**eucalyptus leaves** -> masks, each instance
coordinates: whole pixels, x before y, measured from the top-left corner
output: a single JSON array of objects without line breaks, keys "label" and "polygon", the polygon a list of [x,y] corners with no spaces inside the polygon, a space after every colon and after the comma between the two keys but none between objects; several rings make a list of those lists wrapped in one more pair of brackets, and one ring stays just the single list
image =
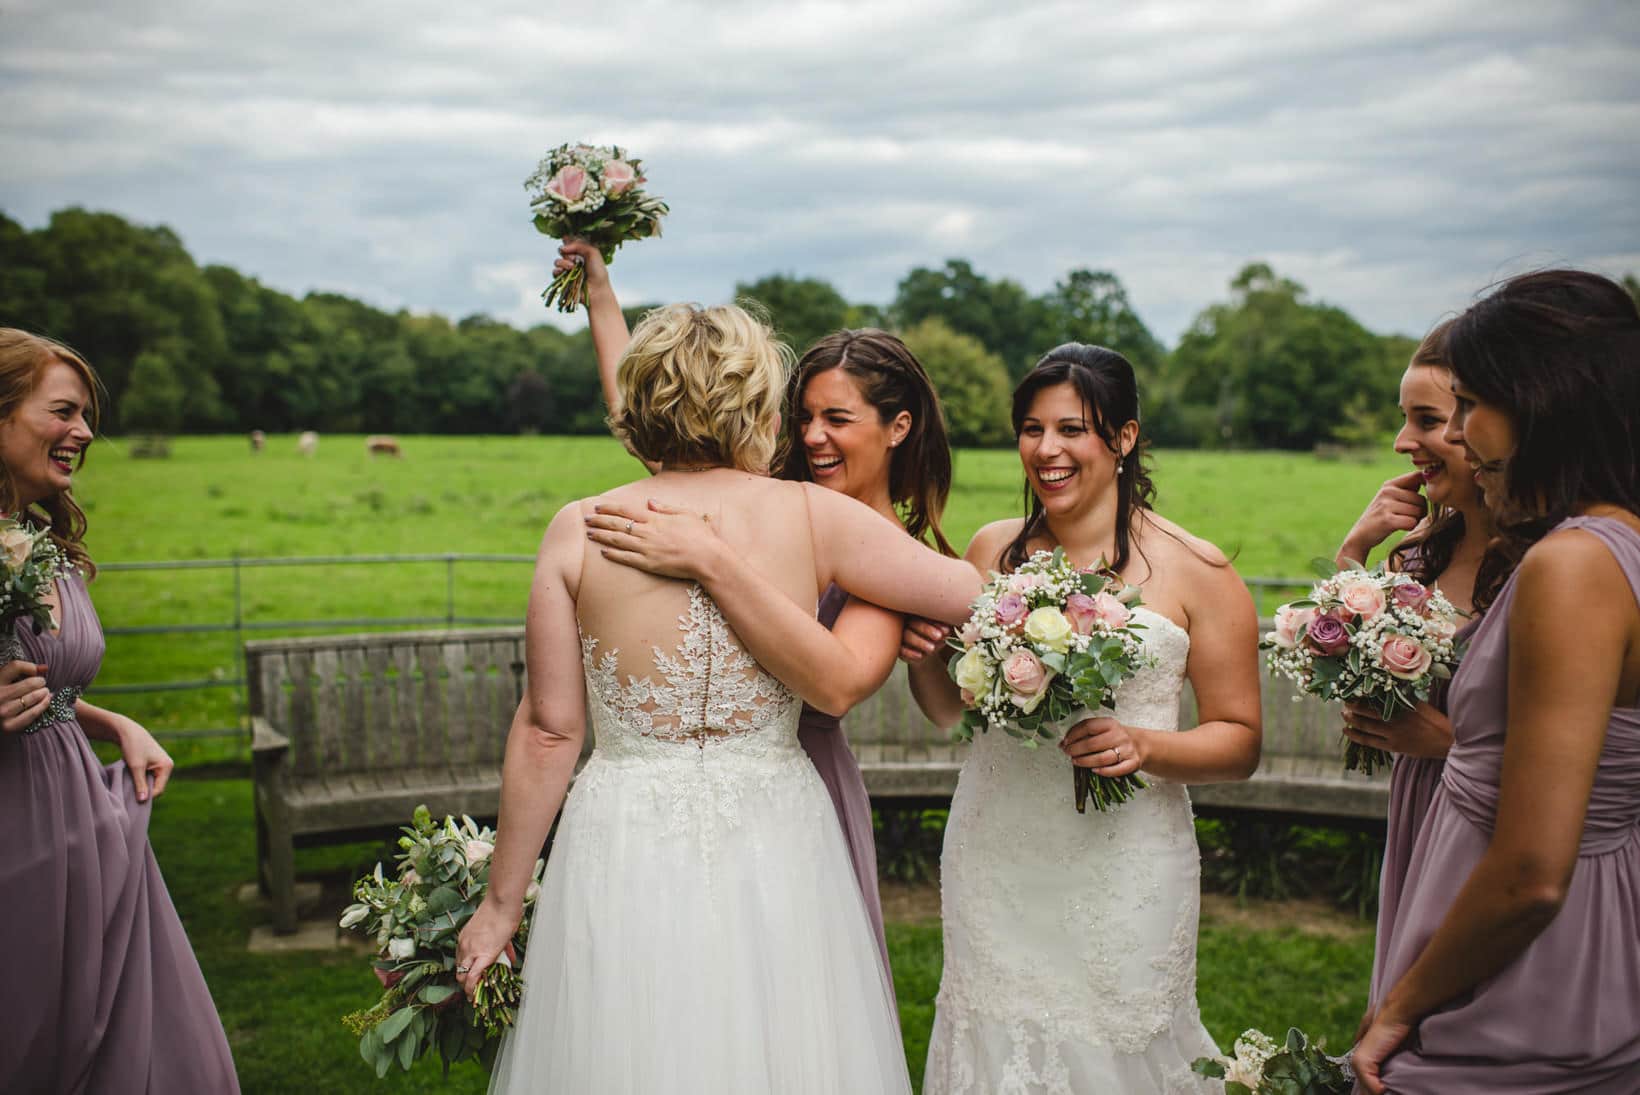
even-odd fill
[{"label": "eucalyptus leaves", "polygon": [[[495,833],[466,817],[435,823],[426,806],[420,806],[399,840],[398,874],[389,877],[381,864],[354,884],[356,903],[345,909],[339,925],[372,933],[378,953],[372,966],[385,991],[374,1007],[345,1016],[343,1022],[360,1037],[360,1054],[382,1078],[395,1064],[405,1070],[435,1047],[445,1066],[471,1058],[490,1068],[502,1035],[515,1021],[523,983],[517,968],[505,955],[486,971],[471,1004],[464,997],[454,971],[458,936],[485,896]],[[525,898],[525,914],[511,945],[516,959],[521,962],[543,865],[537,860]]]}]

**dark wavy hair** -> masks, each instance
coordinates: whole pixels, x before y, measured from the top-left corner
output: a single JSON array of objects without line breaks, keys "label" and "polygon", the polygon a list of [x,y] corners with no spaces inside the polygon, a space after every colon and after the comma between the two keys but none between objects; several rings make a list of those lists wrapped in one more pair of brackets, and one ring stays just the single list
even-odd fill
[{"label": "dark wavy hair", "polygon": [[[1073,385],[1089,412],[1090,426],[1122,464],[1117,480],[1118,500],[1115,531],[1116,557],[1108,564],[1113,571],[1120,571],[1130,559],[1132,514],[1136,510],[1151,510],[1156,491],[1150,476],[1147,441],[1141,434],[1126,457],[1118,451],[1121,427],[1140,418],[1136,376],[1132,364],[1120,353],[1103,347],[1079,343],[1065,343],[1047,352],[1021,381],[1013,393],[1011,420],[1016,439],[1022,432],[1025,419],[1038,392],[1065,383]],[[1021,531],[1007,546],[1002,555],[1002,569],[1012,571],[1028,559],[1027,543],[1046,528],[1045,511],[1027,478],[1024,489],[1025,520]]]},{"label": "dark wavy hair", "polygon": [[936,392],[922,364],[899,337],[878,328],[840,330],[817,341],[800,359],[788,385],[786,429],[774,464],[778,478],[799,481],[814,480],[802,438],[801,414],[803,394],[812,378],[831,369],[841,369],[854,380],[866,402],[872,405],[885,425],[904,411],[912,418],[909,432],[889,457],[889,496],[910,536],[951,557],[956,554],[941,529],[941,519],[952,484],[952,461],[944,417]]},{"label": "dark wavy hair", "polygon": [[[9,421],[54,363],[68,365],[86,385],[90,398],[84,415],[94,435],[98,428],[103,390],[99,377],[84,358],[65,345],[47,337],[12,328],[0,327],[0,421]],[[21,515],[38,527],[48,528],[51,539],[62,549],[66,557],[90,579],[97,570],[83,542],[88,520],[68,489],[37,502]],[[10,471],[0,464],[0,512],[16,514],[24,510]],[[86,452],[82,449],[75,467],[83,466]]]},{"label": "dark wavy hair", "polygon": [[1541,536],[1579,509],[1594,503],[1610,503],[1640,514],[1640,309],[1622,285],[1584,270],[1554,269],[1518,276],[1504,282],[1454,320],[1447,334],[1447,351],[1455,377],[1481,401],[1499,408],[1512,419],[1517,445],[1504,470],[1505,500],[1493,503],[1499,529],[1498,548],[1511,568]]}]

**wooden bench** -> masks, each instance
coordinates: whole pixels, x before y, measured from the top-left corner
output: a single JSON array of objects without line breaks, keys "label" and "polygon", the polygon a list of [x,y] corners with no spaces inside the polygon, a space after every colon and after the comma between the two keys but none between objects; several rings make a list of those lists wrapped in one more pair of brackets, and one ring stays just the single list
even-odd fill
[{"label": "wooden bench", "polygon": [[[424,803],[435,813],[493,819],[499,812],[500,770],[506,735],[524,687],[523,629],[511,627],[481,630],[413,632],[252,641],[244,645],[252,722],[259,880],[271,897],[276,931],[296,930],[294,850],[303,846],[382,836],[407,822],[416,806]],[[1265,679],[1264,752],[1259,771],[1250,781],[1192,787],[1192,800],[1203,813],[1254,812],[1316,820],[1381,822],[1387,807],[1387,776],[1343,775],[1337,712],[1308,696],[1297,700],[1289,682]],[[950,801],[965,751],[925,719],[911,698],[903,665],[897,665],[887,685],[843,720],[873,800],[935,807]],[[1193,696],[1187,691],[1181,705],[1181,727],[1195,723]]]}]

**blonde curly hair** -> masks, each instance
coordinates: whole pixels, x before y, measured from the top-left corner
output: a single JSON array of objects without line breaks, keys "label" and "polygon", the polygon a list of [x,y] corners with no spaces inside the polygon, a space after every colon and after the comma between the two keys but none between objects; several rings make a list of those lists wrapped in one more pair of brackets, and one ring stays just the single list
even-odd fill
[{"label": "blonde curly hair", "polygon": [[764,474],[775,452],[780,407],[792,358],[790,349],[776,339],[770,327],[739,307],[678,304],[651,310],[638,325],[617,367],[617,392],[620,402],[608,419],[613,434],[643,460],[664,465],[726,465]]}]

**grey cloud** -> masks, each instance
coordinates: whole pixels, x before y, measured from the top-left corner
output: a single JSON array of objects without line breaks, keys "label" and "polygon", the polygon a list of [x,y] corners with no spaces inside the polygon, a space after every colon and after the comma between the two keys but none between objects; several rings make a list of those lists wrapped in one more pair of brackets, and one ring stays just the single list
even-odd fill
[{"label": "grey cloud", "polygon": [[1630,4],[1449,0],[1415,4],[1154,2],[1132,5],[955,3],[750,5],[643,3],[588,7],[296,4],[280,9],[134,0],[115,6],[64,0],[0,12],[0,150],[8,163],[0,207],[32,224],[71,202],[172,225],[203,261],[225,261],[284,289],[338,288],[385,306],[461,314],[484,309],[519,323],[554,321],[533,299],[551,264],[552,244],[530,230],[520,182],[544,148],[567,139],[619,141],[647,159],[653,187],[674,205],[665,239],[624,249],[615,276],[629,299],[726,298],[735,282],[776,270],[827,277],[852,299],[886,301],[907,269],[957,256],[1040,291],[1075,264],[1115,269],[1156,331],[1171,341],[1246,260],[1264,258],[1377,329],[1416,332],[1502,272],[1552,261],[1640,269],[1640,217],[1631,211],[1640,158],[1640,33]]}]

